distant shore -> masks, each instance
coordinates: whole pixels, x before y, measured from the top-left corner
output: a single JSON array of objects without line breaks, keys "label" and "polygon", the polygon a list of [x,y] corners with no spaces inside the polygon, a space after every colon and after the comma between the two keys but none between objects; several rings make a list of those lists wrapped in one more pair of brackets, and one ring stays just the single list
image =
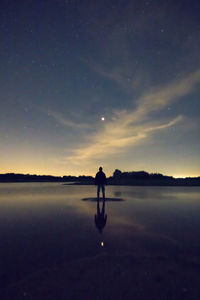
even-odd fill
[{"label": "distant shore", "polygon": [[[112,176],[107,179],[107,184],[110,185],[136,186],[200,186],[200,177],[175,178],[171,176],[165,176],[161,174],[156,173],[150,174],[146,172],[142,171],[138,172],[122,172],[116,169]],[[62,176],[40,175],[20,174],[10,173],[5,174],[0,174],[0,183],[19,182],[60,182],[64,184],[81,185],[94,185],[94,178],[91,176]]]}]

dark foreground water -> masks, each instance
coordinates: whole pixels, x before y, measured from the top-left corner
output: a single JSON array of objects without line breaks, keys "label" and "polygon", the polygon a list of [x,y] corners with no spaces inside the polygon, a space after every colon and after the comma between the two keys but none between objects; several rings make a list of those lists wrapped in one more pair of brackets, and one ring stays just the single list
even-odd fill
[{"label": "dark foreground water", "polygon": [[109,201],[105,201],[104,216],[102,211],[103,203],[97,208],[97,202],[93,201],[96,193],[95,186],[74,186],[57,183],[9,183],[0,185],[0,299],[34,299],[38,300],[55,299],[174,299],[200,299],[200,187],[133,187],[107,186],[106,193]]}]

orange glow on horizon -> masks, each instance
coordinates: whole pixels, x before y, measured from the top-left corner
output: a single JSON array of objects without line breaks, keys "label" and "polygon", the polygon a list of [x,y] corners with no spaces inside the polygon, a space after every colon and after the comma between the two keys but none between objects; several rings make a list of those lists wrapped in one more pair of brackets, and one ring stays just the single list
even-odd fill
[{"label": "orange glow on horizon", "polygon": [[[82,172],[80,171],[70,170],[72,171],[67,170],[66,173],[65,173],[61,171],[54,171],[49,169],[45,170],[41,170],[41,171],[35,168],[34,169],[30,168],[29,170],[26,168],[21,168],[17,169],[13,168],[1,168],[1,170],[0,174],[12,173],[19,174],[41,175],[58,176],[60,177],[65,176],[77,176],[75,177],[82,176],[93,176],[93,178],[98,170],[98,164],[97,167],[93,170],[95,171],[87,171],[89,172],[83,170]],[[182,174],[172,174],[164,172],[158,172],[166,176],[172,176],[175,178],[197,177],[200,177],[200,173]],[[106,170],[108,169],[104,168],[104,172],[105,172],[107,177],[108,177],[112,176],[115,169],[111,170]],[[149,171],[143,170],[149,173],[157,173],[154,171]],[[130,170],[120,170],[123,172],[130,172]],[[131,170],[137,172],[142,170]]]}]

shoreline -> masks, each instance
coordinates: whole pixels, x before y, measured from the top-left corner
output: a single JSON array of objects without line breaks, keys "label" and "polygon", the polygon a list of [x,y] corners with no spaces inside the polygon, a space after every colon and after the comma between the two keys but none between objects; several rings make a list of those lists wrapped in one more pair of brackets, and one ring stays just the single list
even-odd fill
[{"label": "shoreline", "polygon": [[[144,182],[137,182],[131,183],[121,182],[111,182],[113,183],[108,183],[107,186],[160,186],[167,186],[181,187],[179,186],[186,187],[200,187],[200,182],[192,182],[188,183],[182,182],[175,182],[171,183],[167,182],[156,182],[152,183]],[[78,185],[76,186],[82,185],[86,185],[95,186],[94,183],[88,182],[72,182],[54,181],[42,181],[36,180],[34,181],[0,181],[0,183],[59,183],[63,185]]]}]

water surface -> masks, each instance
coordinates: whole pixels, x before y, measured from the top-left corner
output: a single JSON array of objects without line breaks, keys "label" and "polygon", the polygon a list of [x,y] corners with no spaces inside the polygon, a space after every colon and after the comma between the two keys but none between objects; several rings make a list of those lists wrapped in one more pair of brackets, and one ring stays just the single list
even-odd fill
[{"label": "water surface", "polygon": [[[0,276],[0,289],[3,299],[23,299],[76,299],[160,299],[194,299],[199,297],[198,281],[200,269],[200,241],[199,237],[200,227],[200,187],[144,187],[110,186],[106,187],[106,195],[111,201],[105,202],[106,223],[100,232],[95,222],[95,213],[97,216],[97,202],[86,200],[96,196],[96,190],[94,186],[75,186],[58,183],[0,183],[0,237],[1,241],[0,254],[1,261]],[[100,210],[104,203],[100,202]],[[114,201],[118,199],[125,201]]]}]

